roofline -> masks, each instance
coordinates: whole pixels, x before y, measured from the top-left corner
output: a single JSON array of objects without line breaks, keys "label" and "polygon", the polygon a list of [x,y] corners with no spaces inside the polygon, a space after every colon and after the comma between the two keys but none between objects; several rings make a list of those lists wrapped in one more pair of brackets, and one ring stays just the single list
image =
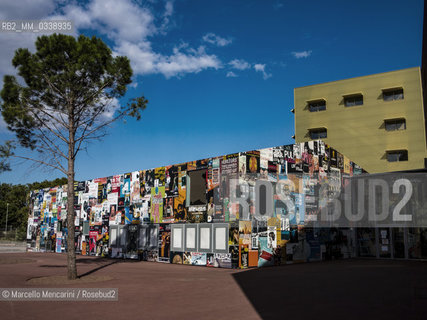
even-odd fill
[{"label": "roofline", "polygon": [[330,81],[309,85],[297,87],[294,88],[294,90],[302,88],[312,87],[315,86],[327,84],[331,84],[337,82],[339,82],[347,80],[359,79],[377,75],[379,75],[391,73],[408,70],[413,69],[415,69],[420,70],[420,66],[416,66],[414,67],[413,67],[402,69],[395,70],[378,73],[371,74],[367,75],[348,78],[337,80]]}]

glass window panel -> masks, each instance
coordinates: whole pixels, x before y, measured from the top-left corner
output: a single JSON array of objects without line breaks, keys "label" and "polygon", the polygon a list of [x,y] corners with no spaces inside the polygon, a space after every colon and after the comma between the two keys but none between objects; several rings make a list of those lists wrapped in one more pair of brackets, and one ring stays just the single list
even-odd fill
[{"label": "glass window panel", "polygon": [[111,228],[111,236],[110,240],[111,246],[116,246],[117,233],[117,229],[115,228]]},{"label": "glass window panel", "polygon": [[326,110],[326,103],[324,101],[321,101],[317,102],[310,102],[309,105],[309,111],[311,112],[315,112],[319,111]]},{"label": "glass window panel", "polygon": [[358,95],[356,96],[346,97],[344,98],[344,102],[345,106],[350,107],[352,106],[363,105],[363,97],[362,95]]},{"label": "glass window panel", "polygon": [[219,228],[219,227],[215,229],[215,249],[218,250],[225,250],[226,248],[226,228]]},{"label": "glass window panel", "polygon": [[406,120],[404,119],[397,119],[395,120],[385,120],[385,129],[388,131],[398,130],[402,130],[406,129]]},{"label": "glass window panel", "polygon": [[392,93],[388,92],[384,92],[383,95],[383,100],[386,101],[391,101],[393,100],[393,96]]},{"label": "glass window panel", "polygon": [[406,150],[401,150],[403,151],[399,151],[387,152],[387,159],[389,162],[406,161],[408,160],[408,154]]},{"label": "glass window panel", "polygon": [[396,125],[396,129],[398,130],[402,130],[406,129],[406,124],[404,120],[403,121],[401,120],[402,121],[397,121]]},{"label": "glass window panel", "polygon": [[191,249],[195,249],[196,247],[196,228],[193,227],[189,228],[187,226],[186,231],[186,248]]},{"label": "glass window panel", "polygon": [[396,90],[391,90],[383,91],[383,100],[385,101],[400,100],[404,98],[403,91],[403,89],[394,89]]},{"label": "glass window panel", "polygon": [[406,161],[408,160],[408,156],[407,152],[401,152],[399,155],[399,161]]},{"label": "glass window panel", "polygon": [[180,228],[174,228],[173,231],[173,243],[172,247],[175,248],[181,248],[182,246],[182,229]]},{"label": "glass window panel", "polygon": [[200,249],[206,249],[206,250],[210,249],[210,228],[200,228]]},{"label": "glass window panel", "polygon": [[140,242],[139,244],[141,248],[145,248],[147,245],[147,229],[146,227],[142,227],[141,229],[140,227],[140,232],[139,236],[140,236],[139,240]]}]

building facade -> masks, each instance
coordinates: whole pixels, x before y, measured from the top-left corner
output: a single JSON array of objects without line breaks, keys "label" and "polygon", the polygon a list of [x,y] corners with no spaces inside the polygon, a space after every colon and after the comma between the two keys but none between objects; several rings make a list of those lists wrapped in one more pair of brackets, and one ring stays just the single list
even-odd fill
[{"label": "building facade", "polygon": [[406,69],[336,81],[301,87],[294,89],[295,139],[297,143],[318,139],[322,139],[353,160],[370,173],[401,171],[424,168],[427,156],[426,147],[426,133],[421,74],[419,67]]},{"label": "building facade", "polygon": [[[323,187],[326,197],[340,191],[345,179],[362,173],[363,169],[346,157],[318,139],[309,142],[237,153],[201,160],[76,182],[74,189],[75,220],[73,226],[66,225],[67,186],[60,186],[31,192],[31,212],[28,222],[27,238],[29,251],[54,251],[60,253],[67,250],[66,240],[69,227],[75,228],[75,245],[77,253],[118,258],[138,258],[149,261],[217,267],[241,268],[356,256],[356,233],[349,228],[338,229],[305,227],[320,211],[320,201],[312,201]],[[257,215],[257,180],[276,186],[282,184],[287,187],[282,190],[286,199],[274,196],[267,197],[265,208]],[[231,195],[232,181],[237,181],[246,197],[246,215],[242,204],[235,201]]]}]

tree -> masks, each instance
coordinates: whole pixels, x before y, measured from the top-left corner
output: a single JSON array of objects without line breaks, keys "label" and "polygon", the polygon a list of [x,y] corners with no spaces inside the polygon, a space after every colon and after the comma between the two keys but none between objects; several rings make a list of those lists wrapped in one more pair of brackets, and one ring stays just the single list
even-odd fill
[{"label": "tree", "polygon": [[[14,76],[6,75],[1,93],[1,111],[9,130],[15,134],[15,140],[8,141],[0,147],[0,170],[10,170],[11,159],[29,160],[37,164],[58,170],[67,176],[68,278],[73,280],[78,276],[75,261],[74,230],[74,193],[75,159],[78,154],[89,142],[103,138],[109,125],[118,120],[128,116],[139,119],[148,102],[143,96],[131,99],[120,107],[113,103],[126,94],[127,86],[131,83],[132,71],[129,58],[121,56],[113,57],[112,52],[102,40],[96,37],[89,38],[82,35],[77,38],[68,35],[54,34],[49,36],[38,37],[35,44],[36,52],[32,53],[27,49],[19,48],[15,53],[12,63],[23,81],[18,81]],[[30,155],[18,154],[17,150],[31,150]]]},{"label": "tree", "polygon": [[63,177],[50,181],[35,182],[24,185],[19,184],[17,185],[8,184],[4,183],[0,184],[0,225],[1,227],[5,226],[6,216],[8,214],[8,226],[18,230],[18,240],[24,240],[26,236],[29,209],[29,196],[31,191],[42,189],[54,186],[61,186],[67,184],[67,178]]}]

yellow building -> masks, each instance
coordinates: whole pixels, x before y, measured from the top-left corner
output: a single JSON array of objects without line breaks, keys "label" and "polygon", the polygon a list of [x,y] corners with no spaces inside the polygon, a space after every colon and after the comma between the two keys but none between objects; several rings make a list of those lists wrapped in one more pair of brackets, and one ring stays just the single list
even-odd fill
[{"label": "yellow building", "polygon": [[294,88],[295,110],[295,142],[302,142],[318,139],[322,139],[332,147],[347,156],[370,173],[418,169],[425,167],[426,149],[426,131],[423,106],[420,67],[406,69],[302,87]]}]

